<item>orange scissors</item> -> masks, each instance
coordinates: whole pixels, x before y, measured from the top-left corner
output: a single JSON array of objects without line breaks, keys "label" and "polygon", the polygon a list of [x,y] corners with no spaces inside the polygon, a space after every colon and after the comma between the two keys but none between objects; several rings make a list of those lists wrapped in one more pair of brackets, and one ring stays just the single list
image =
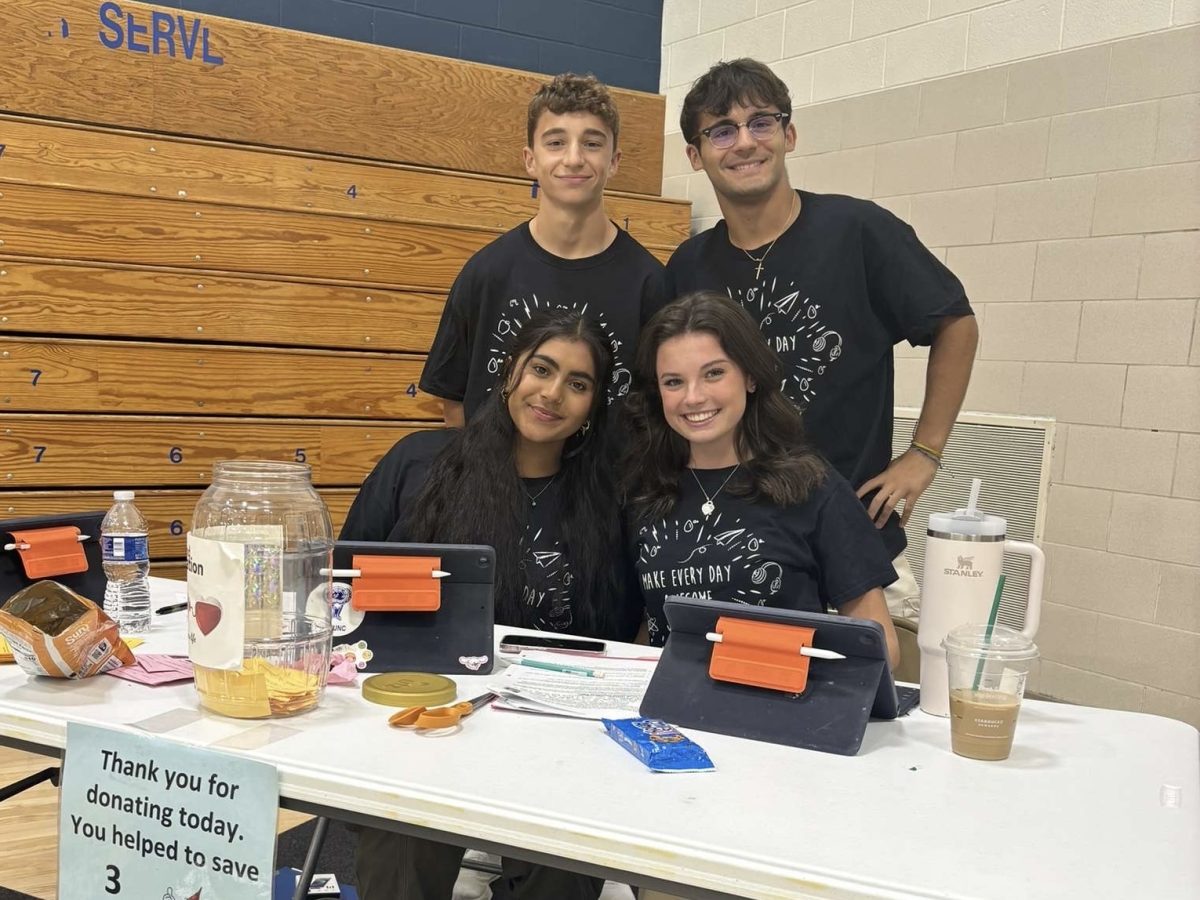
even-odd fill
[{"label": "orange scissors", "polygon": [[464,701],[448,706],[430,708],[423,706],[405,708],[394,714],[387,720],[392,727],[410,727],[418,729],[435,729],[450,728],[458,724],[461,720],[499,697],[495,692],[488,692],[469,701]]}]

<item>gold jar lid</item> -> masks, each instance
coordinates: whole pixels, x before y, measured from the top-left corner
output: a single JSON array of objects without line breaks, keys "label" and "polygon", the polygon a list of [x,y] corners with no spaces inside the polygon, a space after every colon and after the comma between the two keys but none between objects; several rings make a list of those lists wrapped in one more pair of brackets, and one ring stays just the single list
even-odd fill
[{"label": "gold jar lid", "polygon": [[412,672],[390,672],[372,675],[363,682],[362,694],[365,699],[378,704],[396,707],[437,706],[452,702],[457,697],[457,687],[454,681],[443,676],[428,673]]}]

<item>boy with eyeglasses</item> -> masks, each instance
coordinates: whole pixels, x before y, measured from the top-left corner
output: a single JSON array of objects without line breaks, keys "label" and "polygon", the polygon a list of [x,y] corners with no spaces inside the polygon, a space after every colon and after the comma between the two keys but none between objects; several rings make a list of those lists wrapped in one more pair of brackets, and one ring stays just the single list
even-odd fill
[{"label": "boy with eyeglasses", "polygon": [[[896,561],[902,582],[887,597],[893,614],[912,614],[905,601],[917,593],[903,554],[906,542],[902,527],[935,475],[968,384],[979,332],[961,282],[920,243],[911,227],[871,201],[792,189],[784,159],[796,146],[788,88],[765,64],[747,58],[717,64],[695,82],[684,101],[680,121],[693,169],[707,173],[725,218],[711,229],[688,240],[675,251],[667,266],[668,296],[677,297],[703,288],[725,291],[758,319],[763,337],[785,362],[785,393],[803,410],[807,436],[856,489]],[[891,456],[894,394],[893,346],[901,340],[930,347],[924,402],[910,448],[893,460]],[[903,517],[893,510],[903,501]]]},{"label": "boy with eyeglasses", "polygon": [[561,74],[542,87],[529,102],[527,121],[528,145],[522,151],[525,169],[537,185],[538,211],[534,217],[496,239],[468,260],[452,288],[419,383],[422,390],[442,399],[446,424],[461,427],[492,389],[512,338],[538,309],[559,305],[583,311],[601,325],[610,341],[614,359],[612,383],[607,386],[609,404],[630,390],[630,362],[642,321],[662,303],[662,265],[632,237],[608,219],[602,202],[605,185],[618,170],[621,154],[618,148],[619,114],[607,88],[591,76]]}]

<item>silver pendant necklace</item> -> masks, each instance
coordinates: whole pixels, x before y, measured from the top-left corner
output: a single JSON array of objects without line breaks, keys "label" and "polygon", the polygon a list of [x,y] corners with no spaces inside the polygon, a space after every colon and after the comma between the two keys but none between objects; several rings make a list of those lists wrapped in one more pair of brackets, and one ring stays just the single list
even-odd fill
[{"label": "silver pendant necklace", "polygon": [[717,490],[710,496],[696,474],[695,469],[689,469],[702,493],[705,497],[705,501],[701,506],[701,511],[706,519],[711,516],[715,509],[715,498],[717,497],[740,467],[740,462],[733,469],[725,479]]},{"label": "silver pendant necklace", "polygon": [[535,494],[530,494],[528,490],[525,486],[524,480],[522,480],[522,486],[530,501],[531,507],[537,507],[537,501],[551,486],[557,478],[557,473]]}]

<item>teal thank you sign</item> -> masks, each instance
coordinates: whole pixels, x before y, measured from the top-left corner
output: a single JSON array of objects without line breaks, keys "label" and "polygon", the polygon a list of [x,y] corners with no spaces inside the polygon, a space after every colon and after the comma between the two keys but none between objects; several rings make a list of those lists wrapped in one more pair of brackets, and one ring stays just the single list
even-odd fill
[{"label": "teal thank you sign", "polygon": [[278,773],[272,765],[210,750],[173,744],[162,739],[69,723],[60,799],[58,900],[101,900],[108,897],[160,900],[271,900],[278,805]]}]

